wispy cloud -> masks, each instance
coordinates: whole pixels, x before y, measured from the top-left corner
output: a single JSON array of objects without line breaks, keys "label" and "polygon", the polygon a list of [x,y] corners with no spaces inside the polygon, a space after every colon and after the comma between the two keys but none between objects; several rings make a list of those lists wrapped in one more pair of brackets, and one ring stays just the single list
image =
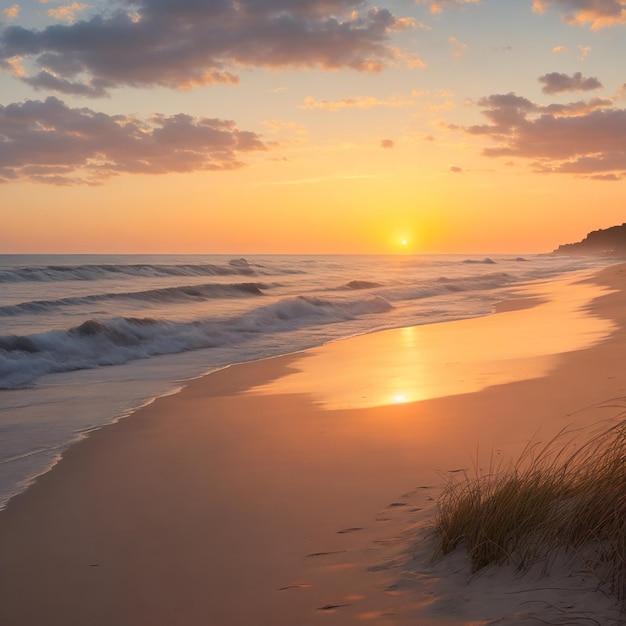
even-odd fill
[{"label": "wispy cloud", "polygon": [[9,72],[14,75],[18,77],[22,77],[26,75],[26,71],[22,65],[23,58],[16,56],[8,59],[5,66],[0,68],[1,69]]},{"label": "wispy cloud", "polygon": [[0,106],[0,136],[4,138],[0,145],[0,182],[24,180],[61,185],[84,184],[96,184],[109,177],[123,173],[163,174],[173,172],[189,172],[201,170],[227,170],[242,167],[241,154],[268,148],[256,133],[239,130],[233,121],[207,118],[196,118],[182,114],[167,116],[157,114],[148,119],[122,115],[108,115],[85,108],[71,108],[57,98],[50,97],[43,101],[29,101]]},{"label": "wispy cloud", "polygon": [[263,121],[262,124],[270,133],[277,134],[284,134],[301,137],[308,135],[309,131],[304,125],[293,122],[286,122],[274,119]]},{"label": "wispy cloud", "polygon": [[456,6],[471,4],[479,4],[482,0],[416,0],[416,4],[425,4],[429,6],[431,13],[436,14],[440,13],[446,9]]},{"label": "wispy cloud", "polygon": [[[317,69],[331,70],[349,68],[363,72],[376,72],[395,62],[395,52],[388,42],[392,33],[417,26],[414,20],[395,16],[385,8],[366,8],[364,0],[241,0],[235,2],[184,0],[173,2],[158,0],[113,0],[104,12],[88,19],[65,25],[59,24],[38,30],[9,25],[0,32],[0,66],[7,68],[8,60],[16,56],[30,58],[41,74],[29,77],[30,85],[52,87],[58,92],[76,94],[79,84],[86,86],[88,96],[95,83],[100,90],[126,86],[138,87],[159,85],[179,89],[216,83],[235,84],[239,79],[237,72],[242,67]],[[75,3],[53,10],[59,18],[70,20],[86,5]]]},{"label": "wispy cloud", "polygon": [[108,95],[107,89],[108,83],[105,81],[94,79],[86,82],[72,81],[62,78],[45,70],[43,70],[34,76],[27,76],[23,68],[21,73],[15,72],[15,75],[21,77],[24,82],[32,87],[36,90],[50,91],[93,98],[103,97]]},{"label": "wispy cloud", "polygon": [[47,15],[56,19],[70,23],[74,23],[76,19],[76,14],[90,7],[88,4],[74,2],[69,5],[65,5],[47,10]]},{"label": "wispy cloud", "polygon": [[455,37],[449,37],[449,41],[451,45],[451,54],[455,57],[459,57],[463,56],[466,52],[468,47],[467,44],[461,42]]},{"label": "wispy cloud", "polygon": [[626,23],[626,1],[622,0],[534,0],[533,9],[540,13],[544,13],[552,7],[561,14],[565,22],[574,25],[584,25],[589,23],[591,28],[595,30],[608,26]]},{"label": "wispy cloud", "polygon": [[328,100],[318,100],[311,96],[307,96],[304,101],[299,107],[300,109],[317,110],[322,110],[334,112],[346,109],[369,109],[381,107],[392,108],[398,108],[412,106],[416,103],[416,99],[413,95],[409,98],[394,97],[384,100],[382,100],[375,97],[361,96],[340,99],[332,101]]}]

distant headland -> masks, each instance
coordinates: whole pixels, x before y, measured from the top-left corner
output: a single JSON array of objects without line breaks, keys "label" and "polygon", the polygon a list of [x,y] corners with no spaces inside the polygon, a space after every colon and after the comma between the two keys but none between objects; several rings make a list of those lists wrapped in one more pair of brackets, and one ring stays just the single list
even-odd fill
[{"label": "distant headland", "polygon": [[553,253],[556,254],[579,255],[598,255],[607,256],[626,257],[626,222],[618,226],[615,226],[590,232],[583,240],[579,242],[560,245]]}]

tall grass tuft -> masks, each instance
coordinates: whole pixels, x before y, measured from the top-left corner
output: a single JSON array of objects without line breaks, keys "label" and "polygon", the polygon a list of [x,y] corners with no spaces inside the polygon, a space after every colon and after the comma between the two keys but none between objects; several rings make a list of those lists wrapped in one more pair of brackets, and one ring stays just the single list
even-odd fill
[{"label": "tall grass tuft", "polygon": [[541,563],[547,570],[558,554],[568,554],[579,560],[603,582],[609,584],[622,602],[626,604],[626,419],[580,443],[580,435],[564,431],[543,447],[529,446],[517,462],[508,467],[491,467],[486,474],[464,475],[451,479],[439,499],[435,527],[438,555],[445,555],[462,544],[466,550],[474,572],[490,564],[513,564],[522,571]]}]

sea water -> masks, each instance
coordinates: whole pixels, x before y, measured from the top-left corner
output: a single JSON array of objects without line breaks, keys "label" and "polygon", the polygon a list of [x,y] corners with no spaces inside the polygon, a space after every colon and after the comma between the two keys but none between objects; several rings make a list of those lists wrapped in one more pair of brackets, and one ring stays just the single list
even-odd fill
[{"label": "sea water", "polygon": [[0,255],[0,507],[56,462],[63,450],[92,430],[118,420],[156,397],[177,391],[185,381],[230,364],[286,354],[342,338],[382,329],[440,322],[489,314],[495,303],[510,297],[525,283],[609,263],[600,259],[543,255],[449,256],[210,256],[80,255],[74,256]]}]

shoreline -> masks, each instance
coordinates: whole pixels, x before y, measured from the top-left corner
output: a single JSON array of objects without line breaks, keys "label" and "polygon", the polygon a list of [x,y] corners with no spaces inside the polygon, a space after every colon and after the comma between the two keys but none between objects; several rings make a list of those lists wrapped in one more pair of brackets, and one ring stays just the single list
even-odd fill
[{"label": "shoreline", "polygon": [[[388,328],[401,328],[417,324],[490,315],[496,299],[489,287],[504,286],[511,280],[517,285],[521,274],[536,278],[545,272],[553,273],[552,263],[521,263],[506,257],[496,259],[502,273],[490,278],[492,269],[479,263],[454,265],[451,257],[436,255],[448,269],[437,269],[437,264],[426,263],[426,269],[419,272],[423,283],[418,285],[405,281],[416,262],[421,268],[422,257],[379,269],[371,278],[382,286],[389,283],[390,293],[383,289],[382,296],[400,304],[380,315],[361,317],[362,310],[355,309],[356,318],[327,324],[327,315],[322,314],[321,325],[316,328],[316,317],[328,308],[331,321],[333,313],[343,317],[341,298],[366,302],[371,296],[358,290],[328,298],[315,279],[328,270],[326,257],[305,258],[318,265],[300,291],[300,280],[292,282],[270,301],[268,315],[274,321],[287,317],[279,326],[291,327],[292,304],[299,304],[297,299],[290,303],[288,298],[311,292],[321,298],[319,307],[296,308],[294,322],[298,331],[259,333],[225,348],[218,346],[205,350],[196,350],[131,361],[114,366],[48,374],[34,387],[10,390],[0,393],[0,425],[11,433],[0,451],[3,472],[0,484],[0,506],[55,464],[59,453],[82,438],[82,433],[101,428],[131,413],[152,400],[175,391],[193,379],[230,364],[249,362],[304,350],[351,337],[366,335]],[[341,272],[335,283],[348,284],[351,279],[363,275],[366,267],[353,259]],[[257,259],[259,271],[284,269],[283,264]],[[30,337],[28,326],[22,327],[18,316],[7,320],[18,323],[13,329],[18,336]],[[25,354],[25,362],[15,368],[37,371],[37,363],[26,363],[32,358]],[[67,320],[52,317],[50,327],[68,328]],[[258,298],[249,303],[257,308],[260,320],[265,306]],[[576,263],[556,263],[567,276]],[[90,351],[88,338],[75,349]],[[96,289],[107,291],[106,281],[95,284]],[[471,297],[476,287],[481,295],[477,298]],[[443,297],[441,308],[433,298]],[[59,294],[48,293],[53,301]],[[143,317],[139,309],[133,317]],[[533,265],[533,271],[525,271],[528,265]],[[98,266],[104,272],[108,266]],[[115,306],[110,314],[115,317]]]},{"label": "shoreline", "polygon": [[[281,384],[310,361],[310,351],[230,366],[191,381],[178,393],[162,397],[69,448],[55,467],[9,503],[0,516],[0,621],[9,625],[98,625],[221,624],[360,623],[366,615],[372,624],[401,623],[426,610],[412,593],[394,594],[390,587],[398,573],[392,565],[375,569],[372,559],[385,561],[389,549],[407,545],[406,530],[432,502],[442,475],[469,465],[476,433],[489,433],[482,445],[498,443],[504,454],[513,454],[547,422],[557,429],[582,408],[626,392],[625,381],[598,375],[619,371],[625,319],[619,304],[624,302],[624,291],[602,295],[591,306],[622,325],[607,340],[560,355],[554,369],[539,377],[509,382],[469,393],[380,406],[328,410],[303,392],[245,393],[263,383]],[[595,273],[600,280],[624,281],[624,265],[615,265]],[[493,320],[499,314],[446,324],[476,328],[474,320]],[[432,623],[459,624],[457,616],[441,614]],[[603,409],[583,417],[588,421],[611,417]],[[512,414],[510,424],[497,420],[503,406]],[[586,388],[590,372],[598,379],[592,389]],[[25,589],[31,589],[31,603],[24,605]],[[364,335],[341,342],[362,343]],[[521,316],[540,307],[518,309]]]}]

